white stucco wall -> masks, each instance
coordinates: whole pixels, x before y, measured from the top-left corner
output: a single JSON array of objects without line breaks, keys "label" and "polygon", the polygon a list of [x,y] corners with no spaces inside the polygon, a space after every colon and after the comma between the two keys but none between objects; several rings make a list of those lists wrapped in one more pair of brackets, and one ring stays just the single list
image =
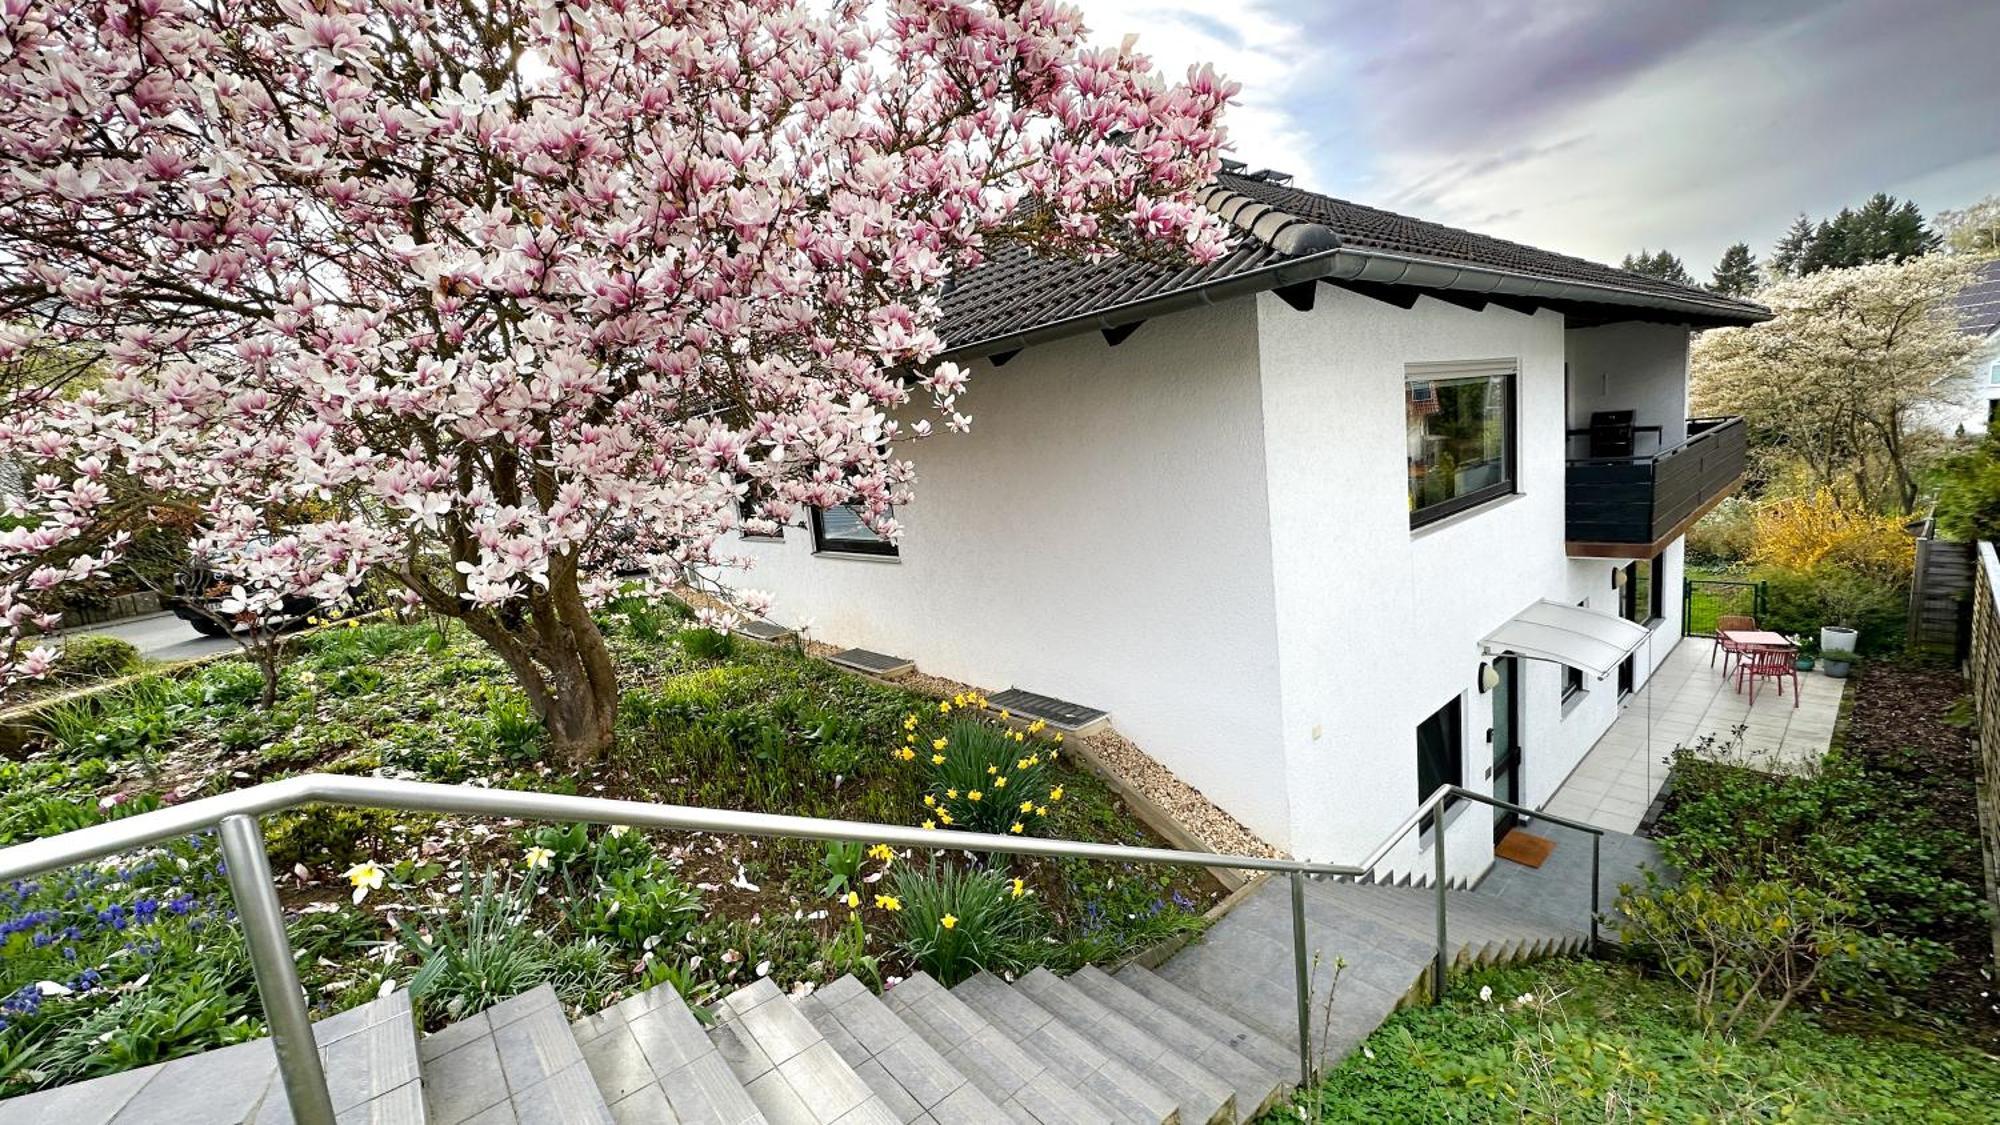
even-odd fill
[{"label": "white stucco wall", "polygon": [[[1655,444],[1649,434],[1639,435],[1637,450],[1642,456],[1686,440],[1688,331],[1685,327],[1640,323],[1623,323],[1590,328],[1571,329],[1566,333],[1569,376],[1569,424],[1571,429],[1585,429],[1594,411],[1629,409],[1635,412],[1635,426],[1662,426],[1661,443]],[[1573,455],[1585,456],[1588,443],[1580,436],[1570,448]]]},{"label": "white stucco wall", "polygon": [[[1281,691],[1281,728],[1297,855],[1352,862],[1381,840],[1418,801],[1415,729],[1453,695],[1462,700],[1466,786],[1489,792],[1491,697],[1477,691],[1481,637],[1540,597],[1590,604],[1614,611],[1613,561],[1569,561],[1564,548],[1565,359],[1580,335],[1586,363],[1615,368],[1595,393],[1604,402],[1682,420],[1684,385],[1660,386],[1685,365],[1685,332],[1595,330],[1568,334],[1559,313],[1524,315],[1495,307],[1477,313],[1424,298],[1408,311],[1342,291],[1321,289],[1315,310],[1300,314],[1268,294],[1258,299]],[[1517,495],[1414,532],[1408,524],[1403,380],[1407,363],[1490,358],[1517,360]],[[1559,667],[1527,661],[1523,676],[1523,784],[1531,804],[1544,800],[1617,714],[1616,678],[1598,683],[1563,715]],[[1490,818],[1471,809],[1453,826],[1446,856],[1454,874],[1474,874],[1490,859]],[[1678,548],[1668,562],[1669,607],[1655,659],[1662,659],[1678,631]],[[1412,843],[1399,858],[1413,868],[1420,862]]]},{"label": "white stucco wall", "polygon": [[810,620],[816,637],[914,658],[924,671],[995,689],[1018,686],[1109,710],[1118,729],[1275,845],[1288,846],[1289,808],[1278,750],[1277,656],[1254,304],[1240,301],[1149,322],[1115,349],[1095,333],[1026,350],[1003,368],[978,364],[962,405],[974,419],[970,434],[945,434],[898,449],[918,466],[917,501],[896,513],[907,530],[896,563],[812,554],[809,530],[790,528],[783,543],[743,542],[756,568],[726,578],[777,595],[773,619],[791,626]]}]

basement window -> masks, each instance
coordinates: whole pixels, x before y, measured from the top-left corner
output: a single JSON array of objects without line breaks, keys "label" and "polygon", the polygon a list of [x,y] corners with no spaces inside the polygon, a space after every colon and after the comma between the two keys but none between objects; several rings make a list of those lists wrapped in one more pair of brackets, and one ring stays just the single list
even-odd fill
[{"label": "basement window", "polygon": [[812,510],[811,518],[815,553],[883,558],[896,558],[900,554],[896,544],[881,537],[864,520],[859,510],[849,504],[831,508]]},{"label": "basement window", "polygon": [[1407,364],[1405,387],[1409,511],[1413,529],[1515,493],[1515,388],[1517,365],[1513,359]]},{"label": "basement window", "polygon": [[1442,784],[1459,785],[1463,784],[1462,765],[1462,734],[1460,700],[1455,697],[1419,725],[1416,734],[1418,765],[1418,802],[1424,800]]}]

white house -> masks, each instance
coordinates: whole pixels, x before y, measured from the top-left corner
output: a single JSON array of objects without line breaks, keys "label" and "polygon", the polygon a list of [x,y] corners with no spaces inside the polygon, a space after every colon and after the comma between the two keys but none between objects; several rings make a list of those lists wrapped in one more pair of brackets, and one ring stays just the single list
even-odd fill
[{"label": "white house", "polygon": [[[1679,637],[1683,531],[1736,484],[1743,468],[1741,422],[1690,424],[1686,412],[1689,330],[1765,320],[1762,307],[1291,188],[1283,175],[1230,168],[1207,201],[1244,232],[1222,262],[1177,271],[1131,260],[1089,265],[1008,251],[956,282],[945,302],[952,356],[972,366],[971,432],[914,445],[918,502],[895,515],[906,531],[893,548],[839,510],[743,546],[756,565],[733,580],[775,593],[779,624],[810,620],[818,638],[910,658],[926,671],[977,685],[1008,685],[1105,710],[1121,733],[1269,841],[1303,857],[1350,862],[1380,841],[1438,783],[1449,780],[1536,806],[1548,798]],[[1471,873],[1489,863],[1493,818],[1483,806],[1462,808],[1451,826],[1453,868]],[[1632,411],[1626,433],[1588,435],[1594,412]],[[1615,616],[1645,624],[1602,629]]]},{"label": "white house", "polygon": [[1976,279],[1961,290],[1955,304],[1963,331],[1984,340],[1985,350],[1973,367],[1972,387],[1961,409],[1954,409],[1956,427],[1969,434],[1979,434],[2000,423],[2000,258],[1981,265]]}]

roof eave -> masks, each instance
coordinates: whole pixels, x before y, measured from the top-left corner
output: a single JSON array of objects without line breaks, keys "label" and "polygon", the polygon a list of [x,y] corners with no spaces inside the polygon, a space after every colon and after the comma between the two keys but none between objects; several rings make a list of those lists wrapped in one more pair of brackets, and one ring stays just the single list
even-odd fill
[{"label": "roof eave", "polygon": [[1205,282],[1018,331],[948,347],[940,358],[959,361],[1008,352],[1097,330],[1104,330],[1307,281],[1359,281],[1409,287],[1638,308],[1682,316],[1694,327],[1743,326],[1770,320],[1770,310],[1745,302],[1718,303],[1614,285],[1557,280],[1450,261],[1349,246],[1337,246],[1221,279]]}]

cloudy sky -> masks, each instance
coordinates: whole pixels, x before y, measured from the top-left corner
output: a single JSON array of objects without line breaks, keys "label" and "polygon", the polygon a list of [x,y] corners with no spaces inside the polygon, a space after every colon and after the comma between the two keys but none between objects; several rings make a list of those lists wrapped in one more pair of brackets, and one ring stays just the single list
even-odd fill
[{"label": "cloudy sky", "polygon": [[1206,59],[1245,87],[1230,122],[1237,158],[1295,173],[1301,186],[1600,260],[1645,247],[1672,249],[1703,279],[1727,244],[1744,239],[1762,258],[1797,213],[1824,215],[1882,189],[1914,200],[1930,215],[2000,191],[2000,3],[1995,0],[1597,0],[1079,0],[1100,43],[1136,32],[1139,47],[1172,71]]}]

